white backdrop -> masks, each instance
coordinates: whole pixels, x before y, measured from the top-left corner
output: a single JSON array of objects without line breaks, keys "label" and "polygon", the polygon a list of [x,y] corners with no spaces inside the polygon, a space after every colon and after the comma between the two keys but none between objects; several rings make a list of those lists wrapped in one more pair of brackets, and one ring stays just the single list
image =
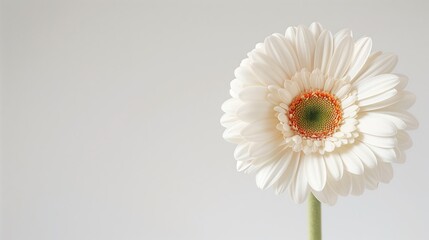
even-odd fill
[{"label": "white backdrop", "polygon": [[2,0],[1,5],[1,177],[1,239],[7,240],[180,239],[273,239],[306,239],[306,205],[295,205],[287,195],[275,196],[272,190],[262,191],[256,187],[253,176],[236,172],[232,145],[222,139],[222,128],[219,123],[221,103],[228,98],[229,82],[233,77],[233,71],[255,44],[274,32],[284,32],[288,26],[318,21],[333,32],[347,26],[353,30],[356,37],[367,35],[373,37],[374,49],[397,53],[400,59],[396,71],[410,76],[409,89],[417,94],[417,102],[411,110],[420,121],[420,129],[411,133],[414,143],[406,164],[394,166],[395,176],[389,185],[382,184],[377,191],[367,191],[360,197],[340,198],[336,206],[323,208],[324,239],[355,239],[427,240],[427,215],[429,211],[429,160],[427,156],[429,85],[428,64],[429,60],[428,3],[422,0],[342,1],[338,0],[322,1],[190,1],[73,0],[65,1]]}]

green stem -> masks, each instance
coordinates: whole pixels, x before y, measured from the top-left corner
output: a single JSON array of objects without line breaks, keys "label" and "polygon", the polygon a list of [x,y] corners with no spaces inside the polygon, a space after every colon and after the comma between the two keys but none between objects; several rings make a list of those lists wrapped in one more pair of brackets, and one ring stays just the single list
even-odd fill
[{"label": "green stem", "polygon": [[308,218],[309,236],[309,240],[320,240],[322,239],[321,226],[321,205],[319,201],[315,198],[313,194],[310,194],[308,198]]}]

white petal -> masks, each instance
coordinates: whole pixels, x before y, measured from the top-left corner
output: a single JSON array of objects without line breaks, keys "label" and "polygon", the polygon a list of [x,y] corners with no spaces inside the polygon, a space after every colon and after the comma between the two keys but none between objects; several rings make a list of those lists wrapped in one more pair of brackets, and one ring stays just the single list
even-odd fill
[{"label": "white petal", "polygon": [[243,82],[238,79],[234,79],[230,82],[230,86],[232,90],[233,89],[237,91],[239,91],[246,85]]},{"label": "white petal", "polygon": [[401,91],[398,95],[397,101],[387,106],[386,110],[391,110],[396,111],[399,109],[407,109],[409,108],[415,103],[416,97],[413,93],[406,91]]},{"label": "white petal", "polygon": [[[271,150],[266,156],[262,157],[253,157],[251,154],[252,160],[253,158],[252,163],[253,165],[258,167],[258,170],[268,164],[272,164],[280,158],[279,155],[280,152],[284,152],[284,151],[286,148],[284,146],[280,145],[276,148]],[[249,150],[252,151],[252,149]]]},{"label": "white petal", "polygon": [[351,37],[344,37],[335,49],[331,60],[328,72],[329,75],[337,79],[343,77],[347,70],[350,64],[350,60],[353,52],[353,41]]},{"label": "white petal", "polygon": [[404,150],[405,149],[402,149],[399,147],[395,149],[395,151],[397,158],[396,163],[404,163],[406,160],[406,154]]},{"label": "white petal", "polygon": [[247,161],[251,160],[249,154],[249,148],[251,144],[250,142],[243,142],[239,144],[238,144],[235,149],[234,154],[235,159],[238,161]]},{"label": "white petal", "polygon": [[285,104],[289,105],[292,100],[294,96],[295,95],[289,94],[291,93],[287,90],[283,88],[282,88],[278,90],[278,95],[284,104]]},{"label": "white petal", "polygon": [[289,80],[297,71],[299,65],[298,60],[292,45],[283,36],[275,34],[267,38],[265,42],[267,51],[268,54],[274,58],[288,75]]},{"label": "white petal", "polygon": [[344,81],[336,79],[334,80],[334,84],[331,90],[332,93],[334,93],[338,91],[340,87],[341,88],[344,84]]},{"label": "white petal", "polygon": [[325,82],[324,88],[322,88],[326,91],[331,92],[335,84],[335,79],[331,78],[333,77],[327,76],[327,78]]},{"label": "white petal", "polygon": [[294,179],[299,165],[300,157],[300,152],[292,152],[291,160],[288,167],[284,173],[281,177],[277,182],[277,185],[275,190],[277,194],[281,193],[285,191],[289,185],[292,179]]},{"label": "white petal", "polygon": [[345,133],[344,133],[340,131],[336,132],[335,132],[332,137],[337,138],[344,138],[345,137]]},{"label": "white petal", "polygon": [[394,96],[398,93],[396,89],[392,89],[388,91],[387,91],[375,96],[364,99],[358,102],[359,106],[362,107],[367,107],[365,110],[372,109],[366,106],[376,105],[382,103],[388,103],[395,99]]},{"label": "white petal", "polygon": [[244,171],[245,171],[251,167],[252,163],[251,161],[237,161],[236,166],[237,171],[241,172]]},{"label": "white petal", "polygon": [[346,170],[351,173],[358,175],[359,175],[363,174],[364,170],[364,166],[358,156],[355,155],[350,149],[346,149],[346,150],[340,153],[340,155]]},{"label": "white petal", "polygon": [[221,125],[226,128],[228,128],[237,123],[239,120],[235,115],[229,114],[226,114],[222,115],[222,116],[220,120]]},{"label": "white petal", "polygon": [[307,70],[306,72],[304,69],[300,72],[300,81],[297,82],[303,83],[302,84],[305,90],[307,90],[311,89],[310,78],[310,74]]},{"label": "white petal", "polygon": [[327,70],[329,66],[330,60],[332,56],[333,52],[333,39],[332,35],[329,31],[325,30],[321,34],[316,44],[314,56],[314,68],[316,69],[320,69],[323,73],[327,73]]},{"label": "white petal", "polygon": [[333,180],[334,181],[329,181],[328,183],[331,187],[333,190],[333,191],[342,196],[346,196],[350,193],[351,185],[351,178],[349,173],[345,172],[341,180],[337,181]]},{"label": "white petal", "polygon": [[[247,174],[255,173],[259,170],[261,166],[260,165],[256,165],[252,164],[255,162],[253,160],[251,165],[250,165],[246,168],[245,168],[243,172]],[[237,163],[239,163],[238,161]]]},{"label": "white petal", "polygon": [[370,145],[383,148],[395,148],[397,144],[397,142],[396,138],[392,137],[382,137],[370,135],[363,133],[361,135],[360,133],[359,139],[363,142]]},{"label": "white petal", "polygon": [[332,142],[328,140],[325,140],[324,143],[324,151],[328,152],[332,152],[335,148],[335,144]]},{"label": "white petal", "polygon": [[[401,149],[398,147],[394,149],[395,153],[397,157],[396,161],[395,162],[395,163],[399,163],[400,164],[405,163],[406,157],[405,151]],[[386,162],[387,164],[387,161],[383,161]]]},{"label": "white petal", "polygon": [[379,170],[375,168],[376,169],[365,169],[364,179],[364,183],[366,188],[372,190],[376,189],[378,186],[380,177],[379,176]]},{"label": "white petal", "polygon": [[339,180],[342,178],[343,174],[344,167],[341,159],[339,155],[335,153],[331,153],[333,154],[326,154],[322,156],[324,157],[326,166],[334,180],[338,181]]},{"label": "white petal", "polygon": [[238,94],[240,99],[243,101],[265,101],[267,96],[268,90],[266,87],[260,86],[249,86],[251,87],[246,87],[241,90]]},{"label": "white petal", "polygon": [[267,86],[270,85],[275,85],[280,86],[284,83],[283,82],[286,77],[285,73],[284,73],[279,70],[275,68],[278,67],[274,64],[270,64],[265,62],[259,61],[258,61],[251,64],[253,72],[254,72],[260,82]]},{"label": "white petal", "polygon": [[356,143],[358,144],[353,144],[353,146],[351,149],[354,154],[358,157],[359,157],[363,164],[369,168],[371,169],[377,166],[377,159],[373,152],[372,152],[370,148],[368,148],[365,144],[361,143]]},{"label": "white petal", "polygon": [[320,154],[310,154],[305,156],[304,161],[306,177],[307,177],[309,185],[316,191],[322,191],[325,186],[327,176],[325,162],[323,158],[322,158]]},{"label": "white petal", "polygon": [[397,155],[394,149],[392,148],[384,148],[378,147],[371,145],[366,144],[366,146],[370,148],[371,150],[375,155],[379,161],[388,162],[398,162],[397,159]]},{"label": "white petal", "polygon": [[235,114],[238,108],[242,106],[243,104],[243,102],[238,99],[233,98],[226,100],[221,107],[222,111],[226,113]]},{"label": "white petal", "polygon": [[393,74],[381,74],[383,75],[378,75],[373,77],[364,79],[356,84],[356,88],[358,92],[358,100],[366,99],[381,94],[390,90],[394,88],[400,83],[400,80],[398,76]]},{"label": "white petal", "polygon": [[396,73],[395,76],[396,74],[399,78],[400,82],[397,86],[396,89],[401,89],[401,90],[405,89],[406,85],[407,86],[409,78],[408,80],[408,77],[402,74],[400,74]]},{"label": "white petal", "polygon": [[309,191],[308,187],[308,183],[306,178],[304,166],[302,159],[299,162],[299,164],[298,169],[294,179],[293,180],[290,185],[289,190],[291,197],[296,203],[301,203],[306,200]]},{"label": "white petal", "polygon": [[366,62],[370,54],[372,46],[372,42],[371,38],[367,37],[363,37],[355,42],[354,47],[353,54],[350,67],[348,71],[347,75],[352,79],[358,74]]},{"label": "white petal", "polygon": [[271,103],[267,102],[247,102],[242,105],[242,106],[238,108],[237,113],[236,113],[239,118],[245,121],[250,122],[257,120],[263,119],[272,118],[276,115],[273,114],[275,114],[273,109],[274,107]]},{"label": "white petal", "polygon": [[386,137],[395,136],[397,132],[397,129],[395,125],[390,121],[383,118],[372,116],[374,115],[367,114],[359,118],[358,130],[361,132],[372,135],[377,136]]},{"label": "white petal", "polygon": [[315,40],[314,38],[308,30],[308,29],[303,26],[298,26],[297,31],[297,37],[296,46],[298,59],[302,68],[307,68],[308,70],[312,69],[315,44]]},{"label": "white petal", "polygon": [[242,123],[244,122],[239,122],[230,127],[226,128],[224,132],[223,133],[223,138],[227,141],[233,143],[240,143],[242,140],[243,142],[243,136],[242,138],[241,133],[242,129],[248,124]]},{"label": "white petal", "polygon": [[270,141],[256,142],[252,143],[249,149],[249,156],[252,158],[267,158],[274,153],[279,151],[279,149],[283,147],[282,144],[282,140],[280,139],[274,139]]},{"label": "white petal", "polygon": [[359,74],[356,75],[355,80],[357,82],[363,79],[374,76],[386,73],[390,73],[393,70],[397,63],[397,58],[395,55],[388,53],[384,53],[372,58],[370,57],[365,65]]},{"label": "white petal", "polygon": [[[290,94],[290,95],[295,96],[299,94],[301,90],[298,84],[294,81],[285,81],[284,84],[284,88],[287,89]],[[302,90],[304,90],[303,88]]]},{"label": "white petal", "polygon": [[280,133],[276,128],[276,124],[275,120],[268,120],[262,119],[264,120],[259,120],[251,123],[247,126],[242,129],[241,135],[245,138],[250,141],[258,142],[263,141],[267,141],[276,138]]},{"label": "white petal", "polygon": [[346,123],[342,125],[341,124],[340,130],[341,132],[346,133],[350,133],[356,130],[357,129],[355,125],[355,124],[350,123]]},{"label": "white petal", "polygon": [[236,68],[234,72],[235,77],[245,85],[261,85],[261,82],[256,75],[252,69],[250,63],[247,63],[240,65],[240,67]]},{"label": "white petal", "polygon": [[364,180],[362,176],[357,176],[352,174],[351,177],[351,194],[356,196],[360,195],[364,192],[365,188]]},{"label": "white petal", "polygon": [[405,150],[411,148],[413,144],[412,140],[408,133],[406,131],[400,130],[399,129],[397,136],[398,142],[398,146],[401,150]]},{"label": "white petal", "polygon": [[357,125],[358,122],[359,121],[354,118],[347,118],[343,120],[344,124],[350,124]]},{"label": "white petal", "polygon": [[[396,106],[402,101],[404,97],[404,93],[402,92],[398,92],[394,89],[391,89],[392,92],[384,93],[387,95],[382,96],[380,95],[371,99],[372,103],[367,105],[368,106],[362,106],[361,109],[364,112],[372,111],[377,110],[386,110],[395,109]],[[380,99],[374,99],[378,97]],[[379,100],[382,99],[381,101]]]},{"label": "white petal", "polygon": [[334,93],[337,98],[340,99],[344,99],[342,98],[346,96],[346,94],[348,94],[350,92],[351,86],[350,84],[346,84],[340,88]]},{"label": "white petal", "polygon": [[281,103],[281,99],[277,96],[279,95],[277,94],[268,93],[267,95],[267,99],[271,104],[275,105],[279,105]]},{"label": "white petal", "polygon": [[319,69],[315,69],[310,75],[310,84],[313,89],[323,89],[324,85],[324,77],[322,73],[321,73]]},{"label": "white petal", "polygon": [[357,96],[355,95],[349,95],[349,96],[341,101],[341,105],[343,109],[347,108],[353,104],[354,104],[357,98]]},{"label": "white petal", "polygon": [[230,89],[229,92],[232,98],[234,98],[238,99],[238,91],[233,89]]},{"label": "white petal", "polygon": [[376,117],[383,118],[392,122],[398,129],[405,130],[415,129],[417,128],[419,124],[416,118],[409,113],[405,111],[396,111],[398,112],[390,111],[377,111],[375,112],[368,112],[368,114]]},{"label": "white petal", "polygon": [[337,199],[337,195],[328,184],[324,189],[324,190],[319,192],[315,191],[313,191],[314,196],[321,202],[324,203],[326,203],[332,206],[333,205],[336,203]]},{"label": "white petal", "polygon": [[343,29],[339,31],[335,34],[334,39],[335,47],[337,47],[342,40],[347,37],[348,37],[352,38],[353,36],[352,31],[350,29],[344,28],[346,29]]},{"label": "white petal", "polygon": [[323,28],[321,24],[317,22],[313,22],[309,27],[309,30],[312,34],[315,40],[317,40],[318,39],[320,35],[323,30]]},{"label": "white petal", "polygon": [[297,28],[292,26],[290,27],[288,27],[285,33],[285,37],[288,41],[289,42],[290,42],[292,46],[295,46],[296,40],[296,36]]},{"label": "white petal", "polygon": [[291,161],[292,156],[292,152],[289,150],[285,152],[284,151],[277,154],[277,160],[273,160],[272,164],[268,164],[261,168],[256,175],[256,183],[259,188],[264,189],[268,188],[278,181],[288,167]]},{"label": "white petal", "polygon": [[381,162],[380,164],[379,162],[379,167],[377,168],[379,171],[380,181],[384,183],[389,183],[392,178],[393,178],[393,169],[390,163],[385,163]]}]

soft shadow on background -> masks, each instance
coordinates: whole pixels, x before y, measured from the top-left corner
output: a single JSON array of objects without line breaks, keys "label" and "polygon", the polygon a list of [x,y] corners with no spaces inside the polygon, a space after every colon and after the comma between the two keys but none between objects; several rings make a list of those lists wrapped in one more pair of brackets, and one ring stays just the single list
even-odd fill
[{"label": "soft shadow on background", "polygon": [[262,191],[255,186],[254,176],[236,173],[232,145],[222,139],[222,128],[219,123],[221,103],[228,98],[229,81],[233,79],[233,70],[253,47],[271,33],[285,31],[288,26],[318,21],[333,32],[347,26],[353,30],[355,37],[372,36],[375,49],[399,54],[399,62],[396,71],[410,76],[408,89],[416,93],[418,101],[411,110],[421,122],[419,130],[411,132],[414,142],[405,165],[394,165],[395,177],[389,185],[382,184],[377,191],[366,191],[363,196],[340,198],[335,207],[324,207],[324,239],[373,240],[378,239],[401,240],[405,239],[424,240],[427,235],[427,219],[429,196],[429,164],[427,153],[429,86],[428,82],[429,36],[427,25],[429,6],[426,1],[261,1],[257,2],[243,1],[122,1],[118,0],[60,1],[3,0],[0,5],[1,23],[1,214],[0,238],[6,240],[131,239],[279,239],[306,239],[306,206],[293,203],[287,195],[275,196],[272,190]]}]

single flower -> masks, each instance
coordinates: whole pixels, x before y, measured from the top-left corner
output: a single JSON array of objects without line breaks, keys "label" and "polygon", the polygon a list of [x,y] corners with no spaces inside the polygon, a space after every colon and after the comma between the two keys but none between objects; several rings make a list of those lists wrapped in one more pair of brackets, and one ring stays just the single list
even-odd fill
[{"label": "single flower", "polygon": [[392,177],[392,163],[402,163],[405,159],[404,150],[410,147],[412,143],[406,131],[417,127],[417,122],[413,116],[406,111],[415,101],[414,95],[404,90],[408,80],[405,76],[391,73],[397,62],[397,57],[393,54],[378,52],[371,53],[372,43],[370,38],[364,37],[354,41],[351,31],[347,29],[341,30],[334,35],[316,22],[307,27],[303,26],[289,27],[284,35],[274,34],[266,38],[263,43],[258,43],[235,71],[235,79],[231,81],[230,93],[232,97],[221,106],[225,113],[221,119],[221,123],[226,129],[223,136],[227,141],[238,144],[234,152],[238,171],[255,172],[257,187],[264,189],[273,187],[276,193],[281,193],[287,190],[295,202],[302,203],[311,191],[320,202],[331,204],[336,202],[338,195],[361,195],[365,189],[376,189],[379,182],[388,183]]}]

